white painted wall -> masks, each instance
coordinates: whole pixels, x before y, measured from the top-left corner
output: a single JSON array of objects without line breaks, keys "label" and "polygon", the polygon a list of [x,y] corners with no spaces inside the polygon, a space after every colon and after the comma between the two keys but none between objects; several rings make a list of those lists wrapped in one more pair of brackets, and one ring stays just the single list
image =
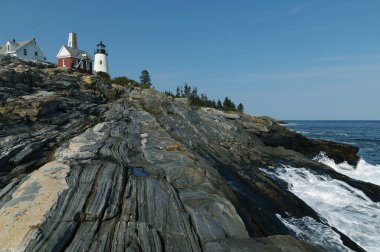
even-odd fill
[{"label": "white painted wall", "polygon": [[[35,44],[34,43],[30,43],[25,46],[21,48],[16,52],[16,56],[21,59],[28,60],[32,60],[45,61],[45,56],[41,49]],[[27,55],[24,55],[24,49],[28,50],[27,51]],[[35,52],[39,53],[38,54],[38,56],[35,56]]]},{"label": "white painted wall", "polygon": [[58,58],[62,58],[71,57],[70,53],[68,51],[65,47],[66,46],[62,46],[58,53],[56,57]]},{"label": "white painted wall", "polygon": [[71,32],[69,33],[68,46],[76,49],[78,48],[77,43],[77,34],[73,32]]},{"label": "white painted wall", "polygon": [[108,68],[108,64],[107,55],[105,54],[97,53],[95,54],[94,65],[94,71],[97,72],[104,72],[108,74],[109,74]]},{"label": "white painted wall", "polygon": [[10,43],[10,42],[9,40],[6,44],[7,51],[8,53],[8,49],[9,47],[9,52],[15,51],[14,50],[15,48],[14,44]]}]

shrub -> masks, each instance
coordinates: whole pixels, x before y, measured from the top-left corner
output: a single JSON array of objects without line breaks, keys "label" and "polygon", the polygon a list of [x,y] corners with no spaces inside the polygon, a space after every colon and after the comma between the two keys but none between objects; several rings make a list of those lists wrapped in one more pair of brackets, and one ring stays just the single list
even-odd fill
[{"label": "shrub", "polygon": [[119,77],[116,77],[112,79],[112,83],[122,86],[128,87],[137,86],[140,84],[136,81],[127,77],[123,76]]},{"label": "shrub", "polygon": [[111,80],[109,75],[107,73],[103,72],[97,72],[96,76],[102,81],[105,82],[109,82]]}]

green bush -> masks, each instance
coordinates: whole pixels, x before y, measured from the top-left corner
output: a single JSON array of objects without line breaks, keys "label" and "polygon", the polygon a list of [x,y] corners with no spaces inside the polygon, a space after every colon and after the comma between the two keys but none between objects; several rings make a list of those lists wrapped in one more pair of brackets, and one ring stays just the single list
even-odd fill
[{"label": "green bush", "polygon": [[109,82],[111,80],[109,75],[107,73],[103,72],[97,72],[96,76],[102,81],[105,82]]},{"label": "green bush", "polygon": [[140,87],[143,89],[147,89],[151,87],[151,85],[147,84],[140,84]]},{"label": "green bush", "polygon": [[124,76],[120,76],[122,77],[116,77],[112,79],[112,83],[122,86],[129,87],[138,86],[139,84],[138,82],[134,80]]}]

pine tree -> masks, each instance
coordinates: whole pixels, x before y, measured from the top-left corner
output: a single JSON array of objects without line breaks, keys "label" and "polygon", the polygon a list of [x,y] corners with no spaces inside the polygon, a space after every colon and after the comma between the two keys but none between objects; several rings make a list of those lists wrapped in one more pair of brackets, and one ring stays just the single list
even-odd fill
[{"label": "pine tree", "polygon": [[218,105],[216,105],[218,109],[221,109],[223,106],[220,100],[218,98],[217,104]]},{"label": "pine tree", "polygon": [[216,108],[217,107],[216,102],[215,100],[212,100],[210,105],[212,106],[210,107]]},{"label": "pine tree", "polygon": [[207,95],[203,94],[202,93],[200,98],[202,103],[202,104],[206,104],[206,103],[208,99]]},{"label": "pine tree", "polygon": [[183,97],[189,98],[190,103],[193,105],[203,107],[209,107],[227,111],[229,110],[232,111],[244,112],[244,108],[243,104],[240,103],[236,109],[236,107],[233,101],[227,97],[225,97],[224,101],[218,100],[217,101],[209,99],[206,94],[200,93],[202,94],[198,94],[198,90],[197,87],[192,87],[188,84],[185,82],[183,86],[177,86],[175,95],[169,91],[165,91],[166,94],[177,98],[185,98]]},{"label": "pine tree", "polygon": [[194,87],[192,91],[192,95],[191,93],[192,98],[197,98],[198,96],[198,92],[197,87]]},{"label": "pine tree", "polygon": [[186,82],[184,85],[184,96],[186,97],[190,97],[191,93],[191,88]]},{"label": "pine tree", "polygon": [[175,97],[173,93],[170,91],[164,91],[165,94],[172,97]]},{"label": "pine tree", "polygon": [[147,70],[143,70],[141,73],[140,78],[140,84],[144,86],[151,87],[152,83],[151,82],[151,78],[149,72]]},{"label": "pine tree", "polygon": [[225,110],[235,110],[235,104],[227,97],[225,97],[225,99],[223,103],[223,106]]},{"label": "pine tree", "polygon": [[230,102],[230,99],[227,97],[226,96],[223,102],[223,106],[226,110],[227,109],[230,107],[231,100]]}]

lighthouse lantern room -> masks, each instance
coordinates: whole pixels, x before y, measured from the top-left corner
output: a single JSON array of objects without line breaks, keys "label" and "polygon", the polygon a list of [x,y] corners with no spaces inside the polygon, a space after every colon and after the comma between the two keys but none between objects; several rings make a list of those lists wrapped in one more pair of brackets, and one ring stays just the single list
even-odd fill
[{"label": "lighthouse lantern room", "polygon": [[109,74],[108,67],[108,60],[107,58],[108,54],[105,49],[106,47],[101,40],[100,43],[97,45],[97,49],[95,53],[94,66],[94,71],[97,72],[103,72]]}]

